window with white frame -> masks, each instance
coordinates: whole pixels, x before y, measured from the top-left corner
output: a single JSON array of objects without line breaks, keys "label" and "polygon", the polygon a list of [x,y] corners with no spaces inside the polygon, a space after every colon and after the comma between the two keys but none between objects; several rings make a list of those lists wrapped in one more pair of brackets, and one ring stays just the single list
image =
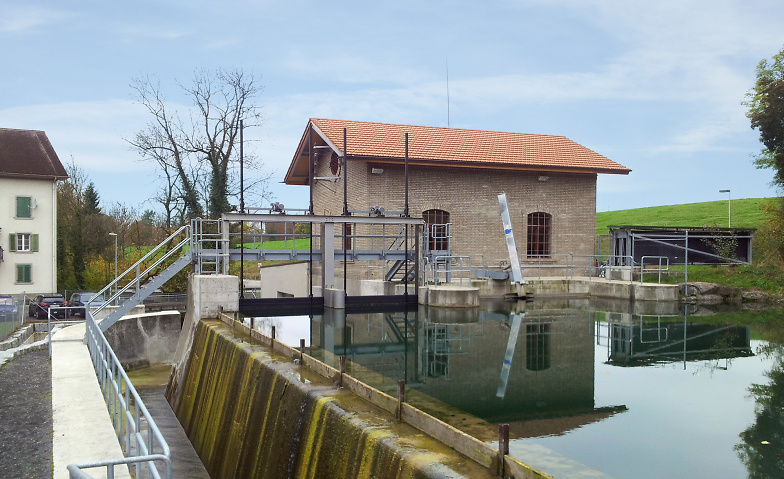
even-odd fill
[{"label": "window with white frame", "polygon": [[16,236],[17,243],[16,250],[20,252],[25,251],[31,251],[31,234],[27,233],[18,233]]},{"label": "window with white frame", "polygon": [[9,236],[9,247],[11,252],[36,252],[39,250],[38,239],[39,234],[23,233],[11,233]]}]

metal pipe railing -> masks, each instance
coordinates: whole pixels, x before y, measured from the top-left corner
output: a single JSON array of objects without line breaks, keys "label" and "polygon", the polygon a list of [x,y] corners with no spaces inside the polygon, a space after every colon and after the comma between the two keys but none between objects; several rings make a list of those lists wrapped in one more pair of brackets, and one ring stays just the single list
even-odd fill
[{"label": "metal pipe railing", "polygon": [[[149,412],[129,379],[120,362],[88,309],[85,317],[86,329],[85,338],[104,399],[112,419],[113,425],[126,457],[89,463],[67,465],[71,478],[90,478],[81,470],[98,467],[106,467],[108,478],[114,477],[114,467],[123,464],[135,464],[135,477],[142,477],[143,470],[156,479],[172,479],[171,451],[167,443]],[[164,471],[161,476],[154,462],[162,462]],[[146,437],[142,430],[146,424]]]},{"label": "metal pipe railing", "polygon": [[[107,298],[105,303],[97,308],[94,313],[101,311],[106,306],[113,303],[126,291],[132,286],[137,285],[143,277],[164,261],[180,251],[186,245],[191,244],[189,250],[193,250],[191,242],[192,238],[190,225],[184,225],[177,230],[151,250],[135,263],[97,293],[97,297],[103,297],[105,293],[115,287],[114,294]],[[155,255],[172,240],[184,232],[186,233],[186,237],[182,240],[173,248],[166,252],[164,256],[155,261],[153,265],[140,272],[138,267]],[[115,286],[132,271],[136,273],[136,278],[128,282],[122,289],[118,290]],[[89,302],[84,307],[89,310]]]}]

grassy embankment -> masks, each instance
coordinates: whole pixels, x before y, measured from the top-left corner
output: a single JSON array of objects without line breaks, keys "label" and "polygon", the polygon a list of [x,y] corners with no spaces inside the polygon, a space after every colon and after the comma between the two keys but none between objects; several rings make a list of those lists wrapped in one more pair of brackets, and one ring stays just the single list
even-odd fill
[{"label": "grassy embankment", "polygon": [[[726,200],[708,202],[632,209],[597,213],[597,234],[608,234],[608,226],[616,225],[665,226],[711,226],[726,227],[728,220],[728,204]],[[776,267],[756,265],[752,266],[689,266],[689,281],[706,281],[740,287],[746,289],[756,289],[775,294],[784,294],[784,271]],[[775,198],[732,199],[731,219],[732,227],[753,228],[760,228],[763,224],[764,215],[760,209],[761,204],[772,202]],[[675,282],[683,281],[683,268],[670,266],[673,272],[666,281]]]}]

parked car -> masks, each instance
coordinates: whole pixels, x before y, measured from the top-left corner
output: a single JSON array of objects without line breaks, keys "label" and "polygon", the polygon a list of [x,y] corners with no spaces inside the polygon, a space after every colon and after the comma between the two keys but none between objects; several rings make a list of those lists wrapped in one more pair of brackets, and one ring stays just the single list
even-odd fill
[{"label": "parked car", "polygon": [[74,292],[71,296],[68,302],[69,309],[67,315],[86,317],[85,306],[89,303],[89,307],[97,307],[102,305],[106,302],[104,298],[96,293],[92,292]]},{"label": "parked car", "polygon": [[0,321],[12,321],[16,318],[17,308],[15,300],[13,296],[9,295],[0,295]]},{"label": "parked car", "polygon": [[[67,306],[68,304],[65,299],[61,294],[46,294],[36,296],[34,300],[29,304],[28,315],[40,319],[47,318],[48,310],[52,307]],[[65,309],[54,309],[52,312],[52,317],[61,318],[66,318]]]}]

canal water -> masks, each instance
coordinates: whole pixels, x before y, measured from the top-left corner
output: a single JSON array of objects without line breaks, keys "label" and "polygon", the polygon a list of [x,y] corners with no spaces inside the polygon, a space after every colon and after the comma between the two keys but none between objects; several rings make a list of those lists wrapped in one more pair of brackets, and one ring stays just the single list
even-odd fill
[{"label": "canal water", "polygon": [[677,477],[784,478],[784,313],[780,310],[710,309],[693,305],[639,305],[582,299],[524,302],[485,301],[475,309],[419,308],[412,311],[351,314],[327,309],[325,315],[253,318],[254,327],[269,335],[274,325],[277,339],[297,347],[304,338],[310,354],[336,367],[339,355],[346,355],[349,375],[396,396],[398,378],[406,381],[406,401],[484,441],[496,443],[498,424],[510,424],[510,455],[558,478],[673,478]]}]

